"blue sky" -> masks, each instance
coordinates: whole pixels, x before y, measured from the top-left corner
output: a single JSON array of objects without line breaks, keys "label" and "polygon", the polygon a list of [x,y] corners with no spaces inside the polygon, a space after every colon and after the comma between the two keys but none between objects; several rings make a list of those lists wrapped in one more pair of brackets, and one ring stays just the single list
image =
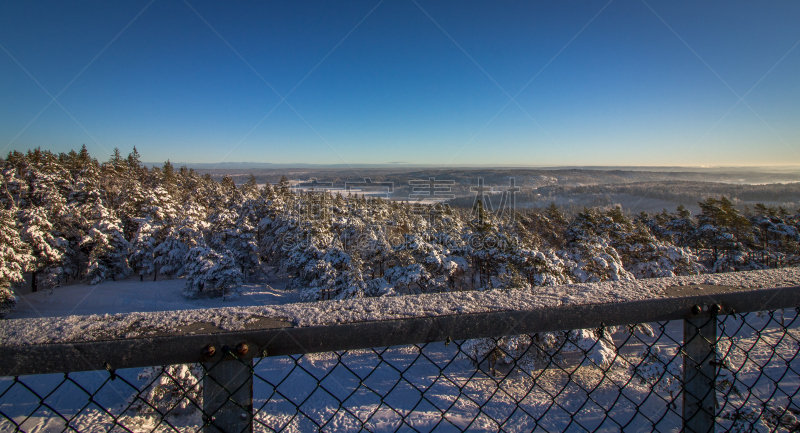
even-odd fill
[{"label": "blue sky", "polygon": [[432,164],[440,166],[645,165],[800,165],[800,5],[799,1],[745,2],[642,0],[518,2],[396,0],[332,2],[217,2],[150,0],[118,2],[0,2],[0,154],[37,147],[60,152],[86,145],[102,161],[117,146],[126,155],[135,144],[144,161],[313,163],[318,164]]}]

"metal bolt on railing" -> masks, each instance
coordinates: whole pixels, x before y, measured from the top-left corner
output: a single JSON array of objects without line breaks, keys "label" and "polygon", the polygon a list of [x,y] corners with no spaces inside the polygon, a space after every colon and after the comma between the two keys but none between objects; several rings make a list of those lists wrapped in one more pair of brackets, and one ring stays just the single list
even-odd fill
[{"label": "metal bolt on railing", "polygon": [[209,358],[213,356],[216,352],[216,348],[212,345],[208,345],[204,346],[201,351],[202,355]]}]

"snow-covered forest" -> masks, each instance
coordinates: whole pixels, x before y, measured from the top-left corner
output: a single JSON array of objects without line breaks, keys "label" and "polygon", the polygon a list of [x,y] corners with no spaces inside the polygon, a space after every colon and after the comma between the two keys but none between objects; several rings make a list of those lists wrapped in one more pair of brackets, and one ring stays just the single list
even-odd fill
[{"label": "snow-covered forest", "polygon": [[126,158],[117,150],[106,163],[92,158],[84,146],[80,151],[56,154],[38,149],[24,153],[12,152],[2,162],[3,187],[0,191],[0,311],[8,311],[16,302],[9,285],[22,281],[24,273],[32,273],[33,288],[52,288],[74,279],[92,283],[129,278],[184,278],[186,297],[235,297],[244,281],[260,278],[265,264],[292,278],[289,288],[301,291],[304,301],[447,291],[524,288],[535,286],[747,270],[798,264],[800,215],[779,207],[759,205],[744,215],[724,196],[699,202],[701,212],[694,216],[681,206],[674,212],[628,217],[620,208],[611,210],[585,209],[568,219],[555,204],[541,210],[488,212],[477,199],[474,207],[463,209],[319,192],[292,191],[285,177],[276,185],[259,186],[254,178],[237,186],[229,176],[218,182],[184,167],[177,169],[168,162],[161,167],[146,168],[135,149]]}]

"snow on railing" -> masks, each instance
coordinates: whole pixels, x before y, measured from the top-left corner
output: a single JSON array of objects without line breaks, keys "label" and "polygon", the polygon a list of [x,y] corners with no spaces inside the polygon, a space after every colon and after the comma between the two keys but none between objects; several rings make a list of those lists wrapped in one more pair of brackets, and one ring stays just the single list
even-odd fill
[{"label": "snow on railing", "polygon": [[[794,400],[800,380],[797,308],[800,304],[800,268],[774,270],[478,292],[462,292],[253,307],[5,320],[0,324],[0,430],[27,431],[55,424],[81,430],[120,428],[138,431],[165,430],[188,431],[293,431],[336,429],[394,431],[405,426],[422,432],[437,428],[507,430],[624,429],[708,431],[716,425],[772,430],[800,427],[793,415],[800,413]],[[59,395],[71,392],[88,401],[84,405]]]}]

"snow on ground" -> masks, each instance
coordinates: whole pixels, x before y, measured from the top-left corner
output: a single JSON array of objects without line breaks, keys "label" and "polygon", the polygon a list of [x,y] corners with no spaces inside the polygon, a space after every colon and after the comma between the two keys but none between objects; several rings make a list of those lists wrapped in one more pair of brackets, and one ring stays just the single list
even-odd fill
[{"label": "snow on ground", "polygon": [[[784,268],[780,269],[694,276],[539,287],[528,290],[469,292],[454,292],[448,293],[275,305],[243,306],[197,310],[136,312],[123,314],[95,314],[90,316],[44,317],[26,319],[6,320],[0,331],[0,345],[25,345],[51,343],[63,343],[135,336],[158,332],[174,332],[179,326],[199,322],[211,323],[224,330],[238,330],[259,317],[281,318],[297,326],[309,326],[424,317],[469,313],[482,313],[502,311],[526,311],[570,305],[582,305],[594,303],[622,302],[663,297],[665,287],[698,284],[710,284],[744,288],[800,286],[800,268]],[[132,335],[130,329],[141,328],[142,323],[148,328]],[[200,305],[192,301],[183,301],[190,305]]]},{"label": "snow on ground", "polygon": [[135,278],[119,281],[109,281],[94,285],[80,283],[18,296],[17,306],[7,317],[11,319],[50,317],[77,315],[108,314],[233,307],[261,306],[299,302],[299,293],[295,291],[284,291],[288,279],[273,279],[266,282],[244,284],[241,297],[233,300],[211,299],[189,299],[181,295],[186,282],[183,278],[141,282]]}]

